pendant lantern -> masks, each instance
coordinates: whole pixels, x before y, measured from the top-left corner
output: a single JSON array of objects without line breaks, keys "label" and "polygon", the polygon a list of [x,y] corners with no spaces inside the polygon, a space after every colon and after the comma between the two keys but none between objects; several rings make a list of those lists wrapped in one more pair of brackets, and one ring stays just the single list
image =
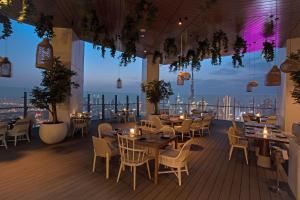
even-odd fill
[{"label": "pendant lantern", "polygon": [[251,84],[248,83],[246,87],[246,91],[248,92],[252,92],[253,88],[251,85]]},{"label": "pendant lantern", "polygon": [[0,77],[11,77],[12,75],[12,65],[10,61],[9,61],[7,57],[5,57],[1,59],[0,64]]},{"label": "pendant lantern", "polygon": [[189,72],[179,72],[179,76],[180,76],[185,80],[190,80],[191,76]]},{"label": "pendant lantern", "polygon": [[182,76],[178,75],[177,78],[177,85],[184,85],[184,78]]},{"label": "pendant lantern", "polygon": [[296,71],[300,71],[300,62],[296,60],[288,58],[280,65],[280,67],[281,71],[285,73],[296,72]]},{"label": "pendant lantern", "polygon": [[257,87],[258,85],[258,81],[254,80],[251,81],[250,80],[248,84],[252,86],[250,87]]},{"label": "pendant lantern", "polygon": [[122,81],[119,77],[117,80],[117,89],[121,89],[122,87]]},{"label": "pendant lantern", "polygon": [[279,68],[278,69],[277,65],[274,65],[271,70],[267,73],[265,81],[265,86],[280,86],[281,84],[281,72]]},{"label": "pendant lantern", "polygon": [[49,41],[49,39],[45,38],[44,37],[43,41],[38,44],[36,54],[36,67],[39,68],[46,69],[52,67],[53,57],[53,48]]}]

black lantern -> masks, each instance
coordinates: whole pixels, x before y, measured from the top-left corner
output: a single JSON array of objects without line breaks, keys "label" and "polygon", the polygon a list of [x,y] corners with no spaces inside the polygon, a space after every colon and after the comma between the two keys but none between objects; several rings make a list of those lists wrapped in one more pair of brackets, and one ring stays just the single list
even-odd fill
[{"label": "black lantern", "polygon": [[44,37],[43,41],[38,44],[36,54],[36,67],[39,68],[46,69],[52,67],[53,57],[53,48],[49,41],[49,39],[45,38]]},{"label": "black lantern", "polygon": [[11,77],[12,75],[12,65],[10,61],[9,61],[7,57],[4,57],[0,62],[0,77]]},{"label": "black lantern", "polygon": [[122,87],[122,81],[119,77],[117,80],[117,89],[121,89]]}]

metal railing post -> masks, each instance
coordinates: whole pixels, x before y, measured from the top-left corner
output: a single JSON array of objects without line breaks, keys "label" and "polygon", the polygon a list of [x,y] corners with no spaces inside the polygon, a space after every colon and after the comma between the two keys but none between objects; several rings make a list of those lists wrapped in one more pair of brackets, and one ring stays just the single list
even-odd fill
[{"label": "metal railing post", "polygon": [[88,94],[87,99],[87,111],[89,114],[91,110],[90,99],[90,94]]},{"label": "metal railing post", "polygon": [[130,96],[126,95],[126,119],[128,122],[128,118],[129,106],[129,97]]},{"label": "metal railing post", "polygon": [[105,98],[103,93],[102,95],[102,114],[101,112],[102,116],[102,120],[105,120]]},{"label": "metal railing post", "polygon": [[235,122],[236,117],[235,119],[235,113],[236,109],[235,104],[235,96],[233,99],[233,119]]},{"label": "metal railing post", "polygon": [[218,96],[217,105],[217,121],[219,118],[219,98]]},{"label": "metal railing post", "polygon": [[276,98],[275,96],[274,103],[274,112],[276,116],[277,114],[277,103]]},{"label": "metal railing post", "polygon": [[115,101],[114,104],[115,102],[114,108],[116,114],[118,111],[118,101],[117,103],[118,99],[117,95],[115,95]]},{"label": "metal railing post", "polygon": [[136,104],[137,105],[136,110],[137,111],[136,114],[137,119],[139,119],[140,115],[140,109],[139,100],[139,96],[137,96],[136,101],[137,101]]},{"label": "metal railing post", "polygon": [[201,112],[205,111],[204,110],[204,98],[202,96],[201,104],[202,102],[201,107]]},{"label": "metal railing post", "polygon": [[27,92],[24,92],[24,98],[23,96],[24,100],[24,108],[23,117],[26,118],[27,116],[28,107],[27,104]]},{"label": "metal railing post", "polygon": [[253,114],[255,114],[255,100],[253,96],[253,106],[252,111],[253,109]]}]

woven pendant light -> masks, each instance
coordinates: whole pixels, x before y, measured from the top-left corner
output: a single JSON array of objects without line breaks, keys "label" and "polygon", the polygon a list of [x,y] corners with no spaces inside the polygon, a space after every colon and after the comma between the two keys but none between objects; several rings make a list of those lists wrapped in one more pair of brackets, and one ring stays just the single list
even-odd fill
[{"label": "woven pendant light", "polygon": [[254,80],[252,80],[248,82],[249,86],[250,84],[252,88],[255,87],[259,86],[258,85],[258,81]]},{"label": "woven pendant light", "polygon": [[117,80],[117,84],[116,82],[117,86],[117,89],[121,89],[122,87],[122,81],[119,77]]},{"label": "woven pendant light", "polygon": [[248,83],[246,87],[246,92],[252,92],[253,88],[251,85],[251,84]]},{"label": "woven pendant light", "polygon": [[299,61],[288,58],[280,65],[280,67],[281,71],[285,73],[296,72],[296,71],[300,71],[300,63]]},{"label": "woven pendant light", "polygon": [[39,68],[46,69],[52,67],[53,57],[53,48],[49,41],[49,39],[45,38],[44,37],[43,41],[38,44],[36,52],[36,67]]},{"label": "woven pendant light", "polygon": [[188,72],[182,72],[184,71],[180,72],[179,71],[179,76],[180,76],[185,80],[190,80],[191,76],[192,75]]},{"label": "woven pendant light", "polygon": [[279,68],[278,69],[277,65],[274,65],[270,71],[266,74],[265,82],[265,86],[280,86],[281,84],[281,72]]},{"label": "woven pendant light", "polygon": [[177,85],[184,85],[184,78],[182,76],[178,75],[177,78]]},{"label": "woven pendant light", "polygon": [[12,65],[10,61],[9,61],[7,57],[5,57],[1,59],[0,64],[0,77],[11,77],[12,75]]}]

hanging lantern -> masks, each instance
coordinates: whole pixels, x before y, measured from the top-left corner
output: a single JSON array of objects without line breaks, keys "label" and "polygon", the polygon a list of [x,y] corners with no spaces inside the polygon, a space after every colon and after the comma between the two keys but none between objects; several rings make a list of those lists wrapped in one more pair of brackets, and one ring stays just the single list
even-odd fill
[{"label": "hanging lantern", "polygon": [[12,68],[11,70],[12,66],[10,61],[9,61],[7,57],[5,57],[1,59],[0,62],[0,77],[11,77],[12,75]]},{"label": "hanging lantern", "polygon": [[122,87],[122,81],[119,77],[117,80],[117,89],[121,89]]},{"label": "hanging lantern", "polygon": [[285,73],[296,72],[296,71],[300,71],[300,62],[296,60],[288,58],[280,65],[280,67],[281,71]]},{"label": "hanging lantern", "polygon": [[178,75],[177,78],[177,85],[184,85],[184,78],[182,76]]},{"label": "hanging lantern", "polygon": [[179,76],[180,76],[185,80],[190,80],[191,76],[189,72],[185,72],[181,71],[183,72],[179,72]]},{"label": "hanging lantern", "polygon": [[247,83],[251,85],[251,87],[257,87],[258,85],[258,81],[254,80],[250,81]]},{"label": "hanging lantern", "polygon": [[252,92],[253,88],[251,85],[251,84],[248,83],[246,87],[246,91],[248,92]]},{"label": "hanging lantern", "polygon": [[279,68],[278,69],[277,65],[274,65],[271,70],[267,73],[265,81],[265,86],[280,86],[281,84],[281,72]]},{"label": "hanging lantern", "polygon": [[53,57],[53,48],[49,41],[49,39],[45,38],[44,37],[43,41],[38,44],[36,54],[36,67],[39,68],[46,69],[52,67]]}]

